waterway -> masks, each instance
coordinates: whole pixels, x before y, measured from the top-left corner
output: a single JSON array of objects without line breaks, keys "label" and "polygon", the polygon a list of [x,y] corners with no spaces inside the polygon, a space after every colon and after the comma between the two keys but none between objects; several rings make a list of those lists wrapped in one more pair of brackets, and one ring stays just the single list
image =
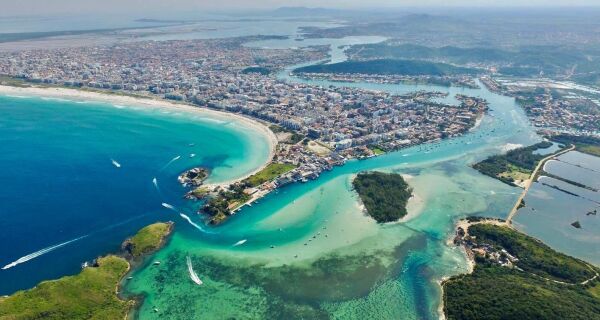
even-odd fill
[{"label": "waterway", "polygon": [[[421,90],[449,92],[449,96],[443,101],[455,103],[454,94],[461,93],[483,97],[489,101],[491,110],[478,128],[462,137],[410,148],[363,161],[351,161],[324,174],[317,180],[285,187],[243,210],[223,224],[206,232],[178,227],[170,243],[153,258],[162,262],[159,267],[150,264],[136,271],[126,285],[128,292],[146,296],[139,315],[144,319],[173,318],[290,318],[397,319],[437,319],[440,296],[438,281],[444,277],[466,271],[466,263],[460,250],[445,244],[456,220],[469,215],[484,215],[504,218],[521,190],[481,175],[471,168],[471,164],[514,144],[527,145],[540,141],[530,126],[525,115],[512,98],[497,95],[485,89],[452,88],[422,85],[389,85],[299,80],[283,72],[279,76],[290,81],[301,81],[319,85],[350,86],[399,93]],[[364,215],[351,188],[351,180],[355,174],[365,170],[378,170],[411,175],[410,183],[425,202],[421,214],[403,223],[379,225]],[[191,256],[194,267],[205,285],[199,287],[189,279],[185,256]]]},{"label": "waterway", "polygon": [[[40,280],[76,272],[80,262],[118,247],[118,243],[140,226],[158,220],[176,220],[175,231],[170,242],[123,283],[127,294],[143,295],[145,299],[137,316],[142,319],[302,318],[385,319],[437,319],[440,300],[439,279],[466,271],[466,261],[460,249],[445,244],[456,220],[473,214],[505,218],[521,190],[482,175],[471,168],[471,164],[514,145],[528,145],[540,141],[514,99],[485,90],[423,85],[401,85],[300,80],[289,76],[289,69],[277,75],[283,79],[326,86],[346,86],[388,91],[398,94],[419,90],[448,92],[442,102],[455,103],[454,95],[459,93],[486,98],[491,109],[478,127],[464,136],[402,150],[364,161],[352,161],[323,174],[318,180],[286,186],[244,209],[220,226],[200,230],[161,206],[160,202],[172,203],[199,223],[199,217],[190,213],[193,204],[180,199],[182,190],[175,182],[176,174],[192,165],[205,164],[224,180],[255,168],[266,158],[266,145],[261,147],[261,138],[231,124],[180,115],[94,104],[83,106],[64,101],[53,102],[2,97],[3,116],[0,120],[0,166],[16,170],[2,170],[2,190],[0,226],[11,231],[0,238],[3,243],[18,243],[0,253],[0,261],[8,263],[20,257],[86,235],[90,235],[9,269],[0,271],[0,288],[3,293],[30,286]],[[351,180],[355,174],[366,170],[378,170],[411,175],[409,182],[424,203],[421,213],[406,222],[378,225],[363,213],[351,188]],[[204,285],[200,286],[190,279],[187,256]],[[152,177],[158,177],[160,193],[152,183]],[[341,61],[344,57],[335,52],[332,61]],[[165,168],[167,162],[179,155],[183,156]],[[344,46],[344,40],[336,40],[335,47]],[[195,152],[201,160],[185,157]],[[116,160],[123,166],[116,168],[110,160]],[[162,262],[158,267],[150,262],[157,260]]]}]

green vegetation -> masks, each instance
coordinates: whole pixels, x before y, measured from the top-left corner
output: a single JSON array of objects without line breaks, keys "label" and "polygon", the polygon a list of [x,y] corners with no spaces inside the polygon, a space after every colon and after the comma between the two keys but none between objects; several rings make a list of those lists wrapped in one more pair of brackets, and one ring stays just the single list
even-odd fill
[{"label": "green vegetation", "polygon": [[274,133],[288,132],[288,130],[278,125],[271,125],[270,124],[269,129]]},{"label": "green vegetation", "polygon": [[269,127],[271,131],[275,133],[275,134],[280,133],[290,133],[289,137],[288,137],[281,141],[282,143],[291,144],[296,144],[301,141],[305,138],[303,135],[296,132],[277,125],[270,125]]},{"label": "green vegetation", "polygon": [[115,288],[120,280],[127,272],[129,268],[128,262],[123,258],[115,256],[106,256],[97,260],[97,266],[85,268],[79,275],[64,277],[58,280],[43,282],[33,289],[18,292],[0,302],[0,319],[110,319],[123,319],[134,303],[133,301],[122,301],[115,295]]},{"label": "green vegetation", "polygon": [[297,167],[293,164],[277,163],[271,163],[260,171],[244,180],[244,183],[251,187],[255,187],[265,182],[270,181],[281,175],[290,171]]},{"label": "green vegetation", "polygon": [[[58,320],[67,319],[71,320],[96,319],[125,319],[128,312],[136,305],[134,300],[120,300],[116,293],[119,283],[129,270],[131,261],[117,255],[109,255],[97,259],[94,267],[86,267],[77,275],[64,277],[57,280],[42,282],[32,289],[19,291],[8,297],[0,298],[0,320],[54,319]],[[132,238],[124,242],[123,247],[128,249],[127,256],[131,258],[139,258],[159,248],[171,231],[172,223],[156,223],[142,229]]]},{"label": "green vegetation", "polygon": [[478,265],[472,274],[455,277],[444,283],[444,311],[448,320],[459,320],[514,319],[532,320],[553,319],[597,319],[600,312],[600,298],[591,294],[581,286],[572,286],[554,283],[516,270],[498,266],[482,266]]},{"label": "green vegetation", "polygon": [[372,152],[376,155],[381,155],[386,153],[386,151],[379,147],[375,146],[374,146],[370,148]]},{"label": "green vegetation", "polygon": [[506,75],[527,77],[539,75],[542,70],[545,74],[563,74],[571,70],[575,66],[577,66],[577,72],[586,83],[598,83],[597,70],[593,62],[598,56],[598,50],[574,50],[570,47],[562,46],[522,46],[508,50],[502,48],[486,47],[459,47],[453,46],[433,47],[411,44],[401,44],[395,45],[384,42],[376,44],[364,44],[352,46],[348,51],[349,55],[356,59],[408,59],[436,61],[443,61],[449,63],[462,65],[471,64],[495,64],[510,65],[498,69],[499,73]]},{"label": "green vegetation", "polygon": [[205,186],[201,186],[191,191],[191,194],[197,199],[201,199],[208,195],[210,193],[210,189]]},{"label": "green vegetation", "polygon": [[133,258],[137,258],[155,251],[161,247],[166,237],[172,230],[172,223],[156,223],[145,227],[138,232],[135,236],[125,241],[124,247]]},{"label": "green vegetation", "polygon": [[243,183],[237,183],[230,186],[230,191],[222,191],[217,195],[209,200],[203,208],[203,211],[212,216],[211,223],[213,224],[217,224],[225,220],[227,216],[231,214],[231,211],[237,208],[249,200],[252,197],[244,192],[247,186]]},{"label": "green vegetation", "polygon": [[425,61],[385,59],[378,60],[362,61],[351,61],[329,64],[321,64],[303,67],[294,70],[295,73],[358,73],[362,74],[401,75],[407,75],[411,76],[422,75],[431,75],[436,76],[474,74],[481,73],[476,69],[460,67],[442,63],[437,63]]},{"label": "green vegetation", "polygon": [[590,154],[595,156],[599,156],[600,158],[600,146],[590,145],[579,145],[578,147],[577,145],[577,150],[581,151],[581,152]]},{"label": "green vegetation", "polygon": [[257,173],[238,183],[233,184],[230,186],[228,191],[220,191],[219,194],[211,198],[202,209],[206,213],[212,216],[211,221],[212,224],[217,224],[223,221],[231,214],[232,210],[236,209],[251,199],[251,195],[245,192],[247,188],[259,186],[261,184],[265,182],[270,181],[283,174],[295,168],[297,166],[291,164],[271,163],[269,165]]},{"label": "green vegetation", "polygon": [[31,85],[23,80],[23,79],[7,76],[0,75],[0,85],[3,85],[17,87],[30,87]]},{"label": "green vegetation", "polygon": [[302,135],[295,132],[293,132],[287,140],[283,142],[290,144],[296,144],[303,140],[305,137]]},{"label": "green vegetation", "polygon": [[412,188],[406,183],[401,175],[395,174],[376,172],[364,172],[357,175],[353,182],[353,186],[358,193],[366,209],[368,214],[380,223],[395,221],[403,217],[407,214],[406,206],[408,201],[412,194]]},{"label": "green vegetation", "polygon": [[571,144],[575,145],[576,149],[581,152],[596,156],[600,156],[600,139],[595,137],[589,136],[577,136],[565,134],[561,134],[550,137],[553,141],[566,145],[570,145]]},{"label": "green vegetation", "polygon": [[502,181],[513,186],[515,180],[522,180],[527,179],[539,161],[547,156],[532,153],[536,150],[550,147],[553,143],[544,141],[530,146],[512,150],[503,155],[496,155],[482,161],[474,165],[473,168],[484,174]]},{"label": "green vegetation", "polygon": [[[454,277],[444,283],[444,309],[447,319],[596,319],[600,313],[600,298],[598,294],[598,281],[590,285],[570,284],[578,283],[593,277],[594,273],[584,262],[557,252],[537,240],[510,228],[488,224],[479,224],[469,227],[468,234],[475,237],[475,243],[491,245],[496,248],[502,248],[519,259],[516,263],[517,267],[522,269],[503,267],[491,262],[486,257],[476,256],[477,264],[473,273]],[[568,284],[555,282],[544,278],[570,282]]]},{"label": "green vegetation", "polygon": [[469,235],[476,237],[478,243],[485,243],[504,248],[509,253],[519,258],[519,261],[515,264],[523,270],[540,276],[546,278],[569,283],[579,283],[588,279],[592,278],[595,274],[585,262],[555,251],[540,241],[507,227],[502,227],[486,224],[479,224],[469,227]]},{"label": "green vegetation", "polygon": [[595,284],[597,285],[588,288],[588,292],[589,292],[594,296],[599,299],[600,299],[600,282],[599,282]]}]

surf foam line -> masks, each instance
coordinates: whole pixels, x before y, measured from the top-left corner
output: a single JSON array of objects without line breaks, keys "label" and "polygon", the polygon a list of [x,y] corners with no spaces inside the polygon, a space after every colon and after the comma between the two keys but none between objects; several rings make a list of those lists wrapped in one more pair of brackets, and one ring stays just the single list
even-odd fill
[{"label": "surf foam line", "polygon": [[179,155],[177,156],[172,159],[159,170],[162,171],[164,170],[174,162],[180,159],[182,157]]},{"label": "surf foam line", "polygon": [[36,258],[50,252],[84,238],[88,237],[88,234],[59,244],[48,247],[22,257],[8,264],[1,268],[2,270],[6,270]]},{"label": "surf foam line", "polygon": [[188,269],[190,276],[191,280],[198,285],[202,285],[203,283],[200,279],[196,273],[193,269],[193,267],[191,259],[189,256],[186,257]]}]

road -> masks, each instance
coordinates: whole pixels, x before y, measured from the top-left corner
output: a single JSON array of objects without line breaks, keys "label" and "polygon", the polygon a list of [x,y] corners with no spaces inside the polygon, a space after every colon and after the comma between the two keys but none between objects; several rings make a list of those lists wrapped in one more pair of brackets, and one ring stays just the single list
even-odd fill
[{"label": "road", "polygon": [[516,214],[522,201],[526,195],[536,176],[538,172],[548,160],[561,155],[567,152],[574,150],[576,146],[572,145],[570,147],[548,156],[540,161],[532,173],[529,179],[525,182],[523,191],[517,200],[515,204],[509,214],[506,220],[506,225],[511,225],[513,218]]}]

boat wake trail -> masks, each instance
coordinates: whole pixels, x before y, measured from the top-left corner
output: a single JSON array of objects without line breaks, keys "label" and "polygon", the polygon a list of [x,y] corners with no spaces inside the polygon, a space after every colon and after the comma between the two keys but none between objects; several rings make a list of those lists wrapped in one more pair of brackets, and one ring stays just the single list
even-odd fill
[{"label": "boat wake trail", "polygon": [[190,217],[182,213],[179,213],[182,218],[186,220],[186,221],[197,229],[203,232],[207,233],[211,233],[213,232],[209,232],[204,229],[199,225],[193,222]]},{"label": "boat wake trail", "polygon": [[160,193],[160,189],[158,185],[157,179],[155,176],[152,180],[152,182],[156,190]]},{"label": "boat wake trail", "polygon": [[164,170],[174,162],[180,159],[182,157],[178,155],[179,156],[177,156],[172,159],[164,166],[159,170],[162,171]]},{"label": "boat wake trail", "polygon": [[74,242],[87,237],[89,236],[87,235],[71,240],[52,246],[48,247],[27,255],[20,258],[15,261],[8,264],[1,268],[3,270],[9,269],[20,264],[36,258],[40,256],[50,252]]},{"label": "boat wake trail", "polygon": [[192,264],[191,259],[188,255],[186,258],[187,259],[187,263],[188,269],[190,276],[191,280],[198,285],[202,285],[203,283],[200,279],[196,273],[193,269],[193,265]]}]

